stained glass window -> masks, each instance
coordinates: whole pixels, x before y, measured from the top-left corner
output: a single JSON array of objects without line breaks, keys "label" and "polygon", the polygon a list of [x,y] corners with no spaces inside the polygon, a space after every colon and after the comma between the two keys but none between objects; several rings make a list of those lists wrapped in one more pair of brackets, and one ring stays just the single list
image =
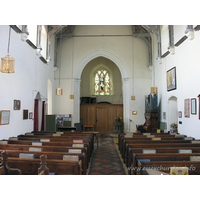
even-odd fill
[{"label": "stained glass window", "polygon": [[94,91],[95,95],[110,95],[110,78],[108,72],[105,70],[100,70],[96,72],[95,77],[95,86]]}]

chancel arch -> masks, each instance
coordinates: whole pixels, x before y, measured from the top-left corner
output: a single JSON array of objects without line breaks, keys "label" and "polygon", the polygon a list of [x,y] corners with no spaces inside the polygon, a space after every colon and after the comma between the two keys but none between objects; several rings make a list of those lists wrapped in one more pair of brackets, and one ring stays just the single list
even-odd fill
[{"label": "chancel arch", "polygon": [[128,123],[130,112],[129,114],[130,108],[130,106],[128,102],[129,92],[129,81],[126,70],[123,63],[121,61],[118,57],[111,53],[107,51],[100,50],[98,51],[92,52],[92,53],[83,58],[76,69],[74,77],[74,92],[73,119],[74,123],[79,122],[80,120],[80,87],[81,77],[83,70],[88,63],[94,59],[100,57],[104,57],[110,60],[115,63],[117,67],[118,67],[121,74],[122,81],[123,99],[123,112],[124,120],[123,118],[124,124],[124,130],[126,131],[128,128]]}]

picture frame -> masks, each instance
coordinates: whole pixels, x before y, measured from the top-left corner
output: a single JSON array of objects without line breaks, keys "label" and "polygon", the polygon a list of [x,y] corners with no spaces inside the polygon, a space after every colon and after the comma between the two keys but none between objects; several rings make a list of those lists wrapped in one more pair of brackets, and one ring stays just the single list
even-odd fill
[{"label": "picture frame", "polygon": [[199,121],[200,119],[200,94],[197,96],[199,100],[199,107],[198,105],[199,108],[198,109]]},{"label": "picture frame", "polygon": [[167,71],[167,91],[175,90],[176,88],[176,67],[175,67],[171,68],[171,69]]},{"label": "picture frame", "polygon": [[19,100],[14,100],[14,104],[13,109],[16,110],[20,110],[21,108],[21,101]]},{"label": "picture frame", "polygon": [[185,99],[184,102],[184,114],[186,118],[190,118],[190,99]]},{"label": "picture frame", "polygon": [[179,111],[178,114],[179,118],[182,118],[182,111]]},{"label": "picture frame", "polygon": [[167,120],[166,119],[166,112],[163,112],[163,119]]},{"label": "picture frame", "polygon": [[191,101],[191,114],[196,115],[197,111],[196,113],[196,98],[192,98]]},{"label": "picture frame", "polygon": [[31,112],[29,112],[29,119],[33,119],[33,113]]},{"label": "picture frame", "polygon": [[23,120],[29,119],[28,118],[28,110],[23,110]]},{"label": "picture frame", "polygon": [[0,125],[5,125],[9,124],[10,120],[10,110],[1,110],[0,113]]}]

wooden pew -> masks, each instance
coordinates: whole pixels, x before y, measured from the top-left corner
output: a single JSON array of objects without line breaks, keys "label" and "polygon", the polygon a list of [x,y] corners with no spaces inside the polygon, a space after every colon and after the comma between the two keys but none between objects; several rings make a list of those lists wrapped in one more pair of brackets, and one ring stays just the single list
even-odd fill
[{"label": "wooden pew", "polygon": [[[29,151],[29,149],[30,147],[32,152],[33,150],[34,152],[35,148],[39,148],[35,150],[39,150],[43,152],[63,152],[68,153],[70,149],[79,149],[84,153],[87,155],[87,149],[84,147],[74,147],[58,146],[37,146],[27,145],[11,144],[0,144],[0,149],[6,150],[10,149],[11,150],[20,150]],[[89,164],[89,163],[87,159],[87,169]],[[85,157],[87,157],[86,155]]]},{"label": "wooden pew", "polygon": [[49,136],[51,135],[47,136],[48,135],[43,136],[35,135],[37,136],[27,135],[21,135],[17,137],[19,141],[20,140],[26,140],[39,141],[41,139],[50,139],[50,141],[54,142],[58,141],[56,142],[66,142],[70,141],[72,142],[74,140],[82,140],[84,141],[84,145],[87,146],[88,159],[90,160],[92,154],[93,146],[94,146],[92,142],[92,141],[87,138],[74,137],[70,136],[71,137],[67,136],[65,137],[55,136]]},{"label": "wooden pew", "polygon": [[[55,160],[48,160],[47,167],[48,167],[50,172],[54,172],[56,176],[57,175],[64,175],[71,174],[78,175],[82,175],[82,170],[81,166],[82,166],[81,160],[77,161],[73,161]],[[37,175],[38,173],[38,168],[40,167],[40,163],[41,163],[40,159],[23,159],[19,158],[9,157],[7,161],[8,165],[11,167],[16,168],[20,168],[22,175]]]},{"label": "wooden pew", "polygon": [[64,141],[60,140],[62,141],[53,142],[53,141],[48,142],[42,141],[44,142],[40,142],[40,140],[36,139],[37,140],[32,139],[34,140],[2,140],[8,142],[8,144],[16,144],[29,145],[36,146],[34,145],[49,146],[65,146],[72,147],[73,145],[77,146],[81,146],[83,145],[88,151],[87,150],[88,154],[88,158],[90,161],[91,156],[91,152],[89,148],[87,143],[73,143],[73,141]]},{"label": "wooden pew", "polygon": [[[159,135],[159,137],[158,137],[154,135],[148,135],[150,136],[143,135],[137,136],[139,135],[134,135],[131,137],[123,137],[125,136],[120,137],[119,142],[119,149],[121,154],[124,154],[122,153],[124,150],[124,143],[129,140],[147,140],[152,141],[152,138],[157,139],[157,138],[161,138],[161,140],[183,140],[184,137],[182,136],[168,135],[169,134],[165,135]],[[152,137],[153,136],[155,137]]]},{"label": "wooden pew", "polygon": [[0,175],[3,175],[4,171],[4,166],[1,166],[0,169]]},{"label": "wooden pew", "polygon": [[200,175],[200,161],[145,161],[139,161],[138,164],[138,175],[142,175],[143,173],[143,169],[151,168],[155,168],[161,171],[168,173],[170,172],[170,167],[188,167],[189,171],[189,175]]},{"label": "wooden pew", "polygon": [[84,134],[81,132],[74,132],[76,133],[68,132],[49,132],[51,133],[47,132],[33,132],[31,133],[25,133],[25,135],[19,135],[19,137],[22,136],[20,137],[31,136],[35,137],[39,136],[39,137],[43,135],[45,137],[47,137],[52,136],[57,137],[55,136],[60,134],[61,137],[66,137],[71,138],[80,137],[82,139],[90,139],[92,144],[94,141],[94,134],[92,133],[86,133],[88,134],[84,133]]},{"label": "wooden pew", "polygon": [[[8,157],[12,157],[19,158],[19,156],[21,153],[26,154],[34,154],[34,159],[40,159],[40,156],[44,154],[45,154],[46,157],[47,155],[47,162],[48,160],[48,159],[59,160],[63,160],[63,156],[67,156],[68,154],[68,156],[72,155],[79,156],[79,160],[83,161],[82,162],[83,175],[86,175],[87,173],[87,163],[85,157],[85,153],[74,153],[58,152],[35,152],[31,151],[15,150],[6,150],[7,152]],[[4,151],[5,150],[0,150],[0,152]]]},{"label": "wooden pew", "polygon": [[[81,160],[77,161],[71,161],[57,160],[53,160],[49,159],[48,162],[47,166],[49,169],[49,171],[53,172],[57,175],[63,175],[68,174],[81,175],[82,173],[82,165]],[[39,159],[24,159],[11,157],[7,157],[7,163],[10,167],[15,168],[19,168],[16,170],[20,169],[20,173],[24,175],[37,175],[38,173],[38,168],[40,168],[41,162],[41,160]],[[5,173],[8,174],[13,174],[10,170],[9,173]],[[14,171],[15,172],[14,174],[16,174],[16,172]]]},{"label": "wooden pew", "polygon": [[[179,147],[160,147],[158,148],[147,148],[150,150],[156,150],[156,154],[159,154],[160,153],[164,155],[166,153],[171,153],[175,154],[174,153],[178,154],[179,150],[179,149],[183,149]],[[142,154],[144,148],[131,148],[131,152],[132,152],[131,156],[129,156],[128,164],[127,168],[130,168],[133,163],[134,166],[133,161],[133,154]],[[191,149],[192,151],[192,153],[200,153],[200,147],[184,147],[184,149]],[[129,174],[131,174],[130,172],[129,170]],[[179,153],[180,155],[182,154],[180,153]],[[146,155],[148,154],[143,154]]]},{"label": "wooden pew", "polygon": [[[63,151],[63,148],[64,147],[66,146],[66,143],[59,141],[59,139],[63,140],[62,141],[68,138],[70,140],[68,141],[72,141],[74,139],[83,139],[81,138],[80,138],[80,134],[78,135],[76,135],[76,138],[74,135],[70,136],[68,135],[65,137],[60,138],[52,136],[52,139],[56,139],[55,138],[60,142],[48,143],[50,144],[45,143],[45,145],[49,145],[47,146],[42,146],[42,149],[44,150],[50,151],[50,148],[51,144],[52,145],[58,145],[58,148],[55,150],[56,147],[54,146],[51,147],[54,149],[51,149],[52,150],[56,152],[56,151],[60,152]],[[31,141],[8,141],[11,143],[21,143],[23,144],[19,146],[21,147],[15,145],[3,147],[3,145],[0,145],[0,148],[5,149],[5,148],[12,149],[20,149],[22,151],[27,150],[24,144],[22,143],[30,144],[26,146],[28,146],[32,143],[34,139]],[[68,142],[67,146],[68,145],[70,145],[68,149],[81,149],[78,147],[71,147],[71,146],[73,143]],[[87,136],[89,137],[86,137],[87,141],[90,141],[90,138],[92,134],[87,134]],[[87,147],[86,150],[86,154],[87,152],[88,148],[87,144],[85,144],[83,145]],[[84,167],[84,164],[82,160],[80,160],[83,165]],[[35,146],[33,147],[37,147],[41,148],[41,146]],[[49,135],[45,134],[46,135],[45,136],[49,137]],[[86,135],[86,134],[84,134],[84,138]],[[44,136],[44,135],[42,135],[42,139]],[[40,138],[40,137],[41,136],[37,137]],[[85,166],[84,169],[86,169]],[[83,148],[82,150],[84,151]],[[42,143],[44,144],[44,142]],[[63,147],[61,146],[63,145]],[[87,157],[86,155],[85,157]],[[87,164],[88,166],[88,163]]]},{"label": "wooden pew", "polygon": [[191,143],[191,140],[185,140],[182,138],[172,138],[164,137],[166,138],[158,137],[154,137],[152,138],[142,138],[138,139],[137,137],[137,139],[133,138],[128,138],[123,140],[123,143],[121,149],[121,153],[123,157],[124,153],[125,151],[126,153],[126,148],[128,144],[135,143],[139,143],[137,144],[142,143]]},{"label": "wooden pew", "polygon": [[[151,135],[155,135],[155,137],[161,137],[159,136],[168,137],[173,137],[174,139],[175,135],[175,134],[174,134],[164,133],[149,133]],[[118,136],[118,145],[119,143],[120,144],[123,139],[126,138],[126,134],[124,133],[119,133]],[[143,137],[141,138],[146,138],[146,135],[143,134],[147,134],[147,133],[141,134],[143,133],[133,133],[133,136],[128,138],[136,137],[135,138],[139,137],[137,138]],[[177,135],[181,136],[182,137],[186,137],[186,135],[184,135],[176,134]],[[122,146],[119,145],[119,149],[120,151],[120,147]]]},{"label": "wooden pew", "polygon": [[67,135],[63,136],[64,135],[59,136],[47,135],[20,135],[16,138],[18,138],[18,140],[35,140],[46,139],[50,139],[53,143],[53,141],[56,142],[56,141],[58,142],[62,141],[64,142],[76,140],[84,140],[82,141],[88,145],[88,149],[89,157],[91,156],[92,152],[93,148],[94,150],[94,145],[92,139],[88,137],[76,136],[71,136]]},{"label": "wooden pew", "polygon": [[133,173],[134,175],[138,167],[137,162],[137,161],[143,159],[141,160],[150,159],[150,161],[185,161],[190,161],[190,157],[193,156],[200,156],[200,152],[198,153],[161,153],[149,154],[133,153],[133,158],[131,167],[128,168],[129,172],[130,171],[129,174],[131,174],[130,172],[133,171],[132,175]]},{"label": "wooden pew", "polygon": [[8,166],[7,159],[7,153],[8,152],[5,151],[1,152],[2,159],[1,157],[2,163],[0,163],[0,175],[21,175],[21,170],[16,168],[12,168]]},{"label": "wooden pew", "polygon": [[131,148],[141,148],[145,149],[161,147],[181,147],[182,150],[184,146],[184,148],[187,147],[200,147],[200,144],[196,143],[172,143],[174,142],[166,143],[161,143],[157,142],[159,143],[154,142],[154,144],[152,141],[152,144],[146,143],[132,143],[127,145],[126,150],[127,148],[127,150],[125,155],[125,151],[123,155],[124,161],[125,163],[127,159],[128,161],[128,158],[132,152],[130,152],[131,150]]},{"label": "wooden pew", "polygon": [[[70,148],[71,149],[79,149],[88,156],[87,148],[85,147],[79,147],[63,146],[36,146],[20,144],[0,144],[0,149],[14,149],[30,151],[29,150],[30,147],[35,148],[33,147],[38,148],[40,148],[42,152],[43,151],[47,151],[50,152],[48,151],[57,152],[68,152]],[[87,157],[87,165],[89,161]]]},{"label": "wooden pew", "polygon": [[40,155],[40,159],[42,161],[40,163],[41,165],[38,169],[38,175],[49,175],[49,168],[45,165],[47,165],[46,159],[47,161],[47,156],[45,155]]},{"label": "wooden pew", "polygon": [[125,145],[123,149],[122,156],[123,159],[124,157],[124,162],[126,162],[130,153],[129,147],[134,147],[136,145],[140,147],[145,145],[147,148],[149,144],[150,148],[152,146],[156,147],[163,146],[170,146],[170,143],[173,146],[200,146],[200,144],[194,144],[190,142],[192,141],[186,140],[152,140],[146,141],[148,140],[141,140],[137,141],[131,140],[133,141],[126,141]]}]

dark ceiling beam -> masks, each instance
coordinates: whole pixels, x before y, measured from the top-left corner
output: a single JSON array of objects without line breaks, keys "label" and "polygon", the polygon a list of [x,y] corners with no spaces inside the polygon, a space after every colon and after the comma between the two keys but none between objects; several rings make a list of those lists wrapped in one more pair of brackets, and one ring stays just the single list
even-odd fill
[{"label": "dark ceiling beam", "polygon": [[157,52],[158,50],[157,56],[157,60],[160,60],[161,58],[162,53],[161,44],[161,36],[160,25],[143,25],[141,26],[145,29],[150,33],[154,33],[156,35],[157,41]]},{"label": "dark ceiling beam", "polygon": [[140,27],[139,31],[140,29],[139,33],[137,32],[136,31],[136,26],[132,25],[133,37],[136,37],[142,39],[146,44],[148,48],[149,60],[149,67],[153,66],[152,65],[152,41],[150,33],[149,34],[147,30],[146,33],[142,32],[143,30],[144,32],[143,27],[139,26],[137,26],[137,28]]}]

